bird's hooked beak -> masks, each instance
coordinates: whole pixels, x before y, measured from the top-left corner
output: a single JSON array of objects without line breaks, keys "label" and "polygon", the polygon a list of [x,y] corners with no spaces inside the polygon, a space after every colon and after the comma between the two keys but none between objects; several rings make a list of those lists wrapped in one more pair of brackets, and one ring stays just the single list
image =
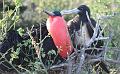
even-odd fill
[{"label": "bird's hooked beak", "polygon": [[79,14],[77,13],[82,12],[77,8],[73,8],[75,9],[67,10],[62,10],[61,13],[62,15],[71,14]]},{"label": "bird's hooked beak", "polygon": [[[61,15],[72,14],[77,14],[81,12],[78,8],[73,8],[75,9],[67,10],[63,10],[59,13],[61,13]],[[44,12],[50,16],[55,16],[55,14],[54,13],[47,10],[43,10],[43,12]]]},{"label": "bird's hooked beak", "polygon": [[44,12],[50,16],[54,16],[55,14],[54,13],[47,10],[43,10],[43,12]]}]

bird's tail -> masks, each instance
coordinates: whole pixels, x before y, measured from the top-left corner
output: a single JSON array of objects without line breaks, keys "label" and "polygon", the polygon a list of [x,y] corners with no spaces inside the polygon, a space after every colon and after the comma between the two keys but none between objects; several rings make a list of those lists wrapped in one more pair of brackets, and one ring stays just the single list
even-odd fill
[{"label": "bird's tail", "polygon": [[[105,72],[109,74],[110,72],[108,69],[106,64],[102,61],[97,61],[93,63],[93,65],[96,72],[99,68],[100,68],[105,71]],[[98,73],[101,74],[102,74],[102,72]]]}]

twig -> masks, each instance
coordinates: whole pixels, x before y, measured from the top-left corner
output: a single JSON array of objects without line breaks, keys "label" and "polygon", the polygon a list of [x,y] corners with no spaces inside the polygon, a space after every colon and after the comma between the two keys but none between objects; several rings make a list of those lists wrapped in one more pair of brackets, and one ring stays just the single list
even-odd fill
[{"label": "twig", "polygon": [[120,14],[119,12],[114,12],[110,15],[100,16],[98,16],[98,20],[101,20],[110,19],[115,16]]},{"label": "twig", "polygon": [[113,34],[110,30],[109,38],[107,42],[106,43],[105,47],[102,47],[105,49],[103,53],[104,53],[104,58],[105,60],[105,56],[108,49],[108,45],[111,40],[112,40]]},{"label": "twig", "polygon": [[7,55],[8,53],[11,49],[11,48],[7,50],[4,54],[0,52],[1,58],[0,56],[0,60],[5,57],[6,53]]},{"label": "twig", "polygon": [[[112,59],[106,59],[104,60],[103,57],[101,57],[100,56],[98,57],[99,56],[89,55],[89,54],[85,54],[85,56],[87,56],[88,58],[90,58],[89,60],[86,59],[86,61],[83,60],[80,60],[81,62],[79,62],[79,65],[76,64],[75,62],[76,65],[74,67],[72,70],[75,68],[75,69],[77,69],[78,72],[78,74],[80,74],[81,68],[84,67],[82,66],[84,61],[85,63],[92,63],[97,61],[105,61],[105,62],[109,62],[110,63],[120,64],[120,62],[116,60],[112,60]],[[61,69],[61,67],[67,67],[69,65],[69,63],[62,63],[63,64],[55,65],[49,68],[49,70],[56,70],[57,69],[58,70],[58,69]],[[81,56],[80,59],[82,59]],[[78,68],[78,67],[80,67]],[[82,62],[82,63],[81,62]],[[77,74],[77,73],[76,74]]]},{"label": "twig", "polygon": [[25,68],[20,65],[17,67],[21,68],[21,69],[26,71],[30,74],[31,74],[31,72]]},{"label": "twig", "polygon": [[116,60],[109,59],[105,59],[105,61],[111,63],[120,64],[120,61]]},{"label": "twig", "polygon": [[31,31],[27,28],[28,33],[32,41],[32,45],[33,45],[36,51],[38,58],[40,58],[40,51],[39,47],[36,42],[34,38],[31,34]]},{"label": "twig", "polygon": [[[4,58],[6,62],[10,64],[16,71],[18,74],[20,74],[20,72],[11,64],[13,63],[11,63],[5,58]],[[3,55],[1,54],[0,54],[1,57]]]},{"label": "twig", "polygon": [[82,65],[83,65],[85,58],[85,51],[83,47],[81,50],[81,56],[78,56],[79,59],[80,57],[78,67],[76,71],[76,74],[80,74]]},{"label": "twig", "polygon": [[68,74],[72,74],[72,61],[68,56],[68,67],[67,65],[68,70]]},{"label": "twig", "polygon": [[98,37],[94,39],[96,40],[94,41],[103,40],[108,40],[110,38],[108,37]]},{"label": "twig", "polygon": [[[31,31],[27,28],[28,33],[32,41],[32,45],[33,45],[36,51],[36,53],[41,63],[41,64],[45,70],[46,74],[48,74],[48,73],[43,63],[41,58],[39,45],[37,44],[34,38],[31,34]],[[31,30],[32,30],[32,29],[31,28]]]},{"label": "twig", "polygon": [[48,69],[54,69],[62,67],[68,66],[68,63],[61,63],[63,64],[55,65],[52,66]]},{"label": "twig", "polygon": [[96,36],[97,37],[99,26],[97,23],[96,26],[93,30],[94,30],[94,31],[93,35],[88,43],[87,43],[85,47],[87,47],[91,46],[91,45],[95,40]]},{"label": "twig", "polygon": [[[114,47],[111,48],[111,47],[106,48],[109,50],[120,52],[120,48]],[[93,49],[98,50],[104,50],[104,48],[87,48],[84,50],[89,50]],[[77,51],[80,52],[80,50]]]},{"label": "twig", "polygon": [[103,60],[107,62],[116,64],[120,64],[120,61],[109,59],[98,58],[96,59],[92,59],[88,61],[91,63],[97,61],[99,61]]}]

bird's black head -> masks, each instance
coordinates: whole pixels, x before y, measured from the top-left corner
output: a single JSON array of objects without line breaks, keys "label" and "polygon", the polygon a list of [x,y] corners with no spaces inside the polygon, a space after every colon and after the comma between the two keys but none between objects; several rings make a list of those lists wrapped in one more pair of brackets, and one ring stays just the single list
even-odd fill
[{"label": "bird's black head", "polygon": [[90,11],[89,7],[85,5],[82,5],[77,8],[79,10],[78,13],[80,15],[86,15],[86,11],[90,17]]},{"label": "bird's black head", "polygon": [[60,12],[61,11],[55,11],[53,12],[54,16],[62,16]]},{"label": "bird's black head", "polygon": [[51,11],[44,10],[44,12],[50,16],[62,16],[61,12],[59,11],[49,12]]},{"label": "bird's black head", "polygon": [[78,14],[82,16],[86,15],[86,11],[87,12],[89,17],[90,15],[90,11],[89,7],[85,5],[83,5],[79,6],[78,8],[76,8],[69,10],[63,10],[62,9],[61,14],[65,15],[63,14]]}]

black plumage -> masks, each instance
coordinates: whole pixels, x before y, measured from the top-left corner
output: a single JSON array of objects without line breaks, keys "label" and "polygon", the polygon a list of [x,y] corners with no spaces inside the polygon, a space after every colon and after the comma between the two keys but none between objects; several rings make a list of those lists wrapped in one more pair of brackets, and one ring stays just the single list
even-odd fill
[{"label": "black plumage", "polygon": [[[80,47],[84,46],[83,42],[88,43],[86,42],[90,40],[90,38],[92,38],[94,32],[93,28],[97,27],[96,26],[96,21],[92,18],[91,18],[90,14],[90,10],[88,6],[84,5],[81,5],[81,6],[75,9],[74,9],[73,13],[77,13],[78,15],[73,18],[72,20],[68,21],[67,25],[68,25],[70,36],[71,34],[71,38],[74,46],[75,48],[77,45],[77,49],[80,49]],[[109,73],[109,71],[106,66],[106,64],[102,61],[96,61],[93,65],[95,66],[96,64],[100,64],[99,65],[102,69],[108,73]],[[94,41],[90,47],[93,47],[100,48],[104,45],[103,41],[99,40],[100,41]],[[96,50],[92,49],[90,50],[86,50],[85,53],[90,54],[95,54],[95,55],[101,52],[103,50]],[[86,38],[85,39],[81,41],[78,39],[75,38],[79,38],[83,39],[80,37],[84,37],[81,35],[85,35],[81,33],[85,32],[86,33],[85,36]],[[102,30],[100,26],[99,27],[100,29],[98,31],[97,36],[97,38],[100,33],[100,30]],[[96,65],[95,70],[97,70],[98,66],[97,67]],[[86,28],[82,28],[85,26],[86,26]],[[104,35],[103,33],[102,35]],[[84,30],[85,29],[87,30]]]},{"label": "black plumage", "polygon": [[[28,68],[29,61],[35,62],[35,61],[37,57],[35,50],[33,48],[31,43],[28,44],[28,46],[26,46],[23,44],[27,41],[26,40],[30,39],[29,35],[26,33],[22,36],[20,36],[18,32],[15,30],[12,30],[8,31],[5,38],[1,44],[0,45],[0,53],[4,54],[4,53],[12,47],[14,47],[14,51],[18,50],[17,49],[17,48],[21,48],[20,49],[18,56],[19,58],[13,60],[12,63],[14,65],[21,65],[26,68]],[[57,64],[60,60],[63,61],[63,60],[58,54],[58,56],[54,54],[49,55],[48,52],[52,50],[54,50],[57,54],[57,49],[51,37],[45,37],[49,34],[48,33],[46,26],[42,26],[41,29],[41,37],[42,41],[44,38],[44,42],[43,40],[42,45],[43,50],[41,54],[44,53],[45,55],[45,57],[41,57],[44,64],[44,65],[48,66],[50,63],[49,64],[49,60],[54,60],[51,64]],[[3,59],[0,59],[0,70],[7,71],[12,71],[13,69],[13,68],[10,64],[6,62],[4,58]],[[40,33],[40,27],[34,27],[32,31],[32,35],[39,44],[40,40],[39,42]],[[9,52],[9,53],[6,54],[5,57],[7,60],[10,60],[11,56],[10,57],[11,53],[12,48]],[[17,46],[20,43],[24,45],[19,46],[21,47]],[[23,59],[28,59],[28,61],[27,61]],[[1,54],[0,57],[1,58]]]}]

